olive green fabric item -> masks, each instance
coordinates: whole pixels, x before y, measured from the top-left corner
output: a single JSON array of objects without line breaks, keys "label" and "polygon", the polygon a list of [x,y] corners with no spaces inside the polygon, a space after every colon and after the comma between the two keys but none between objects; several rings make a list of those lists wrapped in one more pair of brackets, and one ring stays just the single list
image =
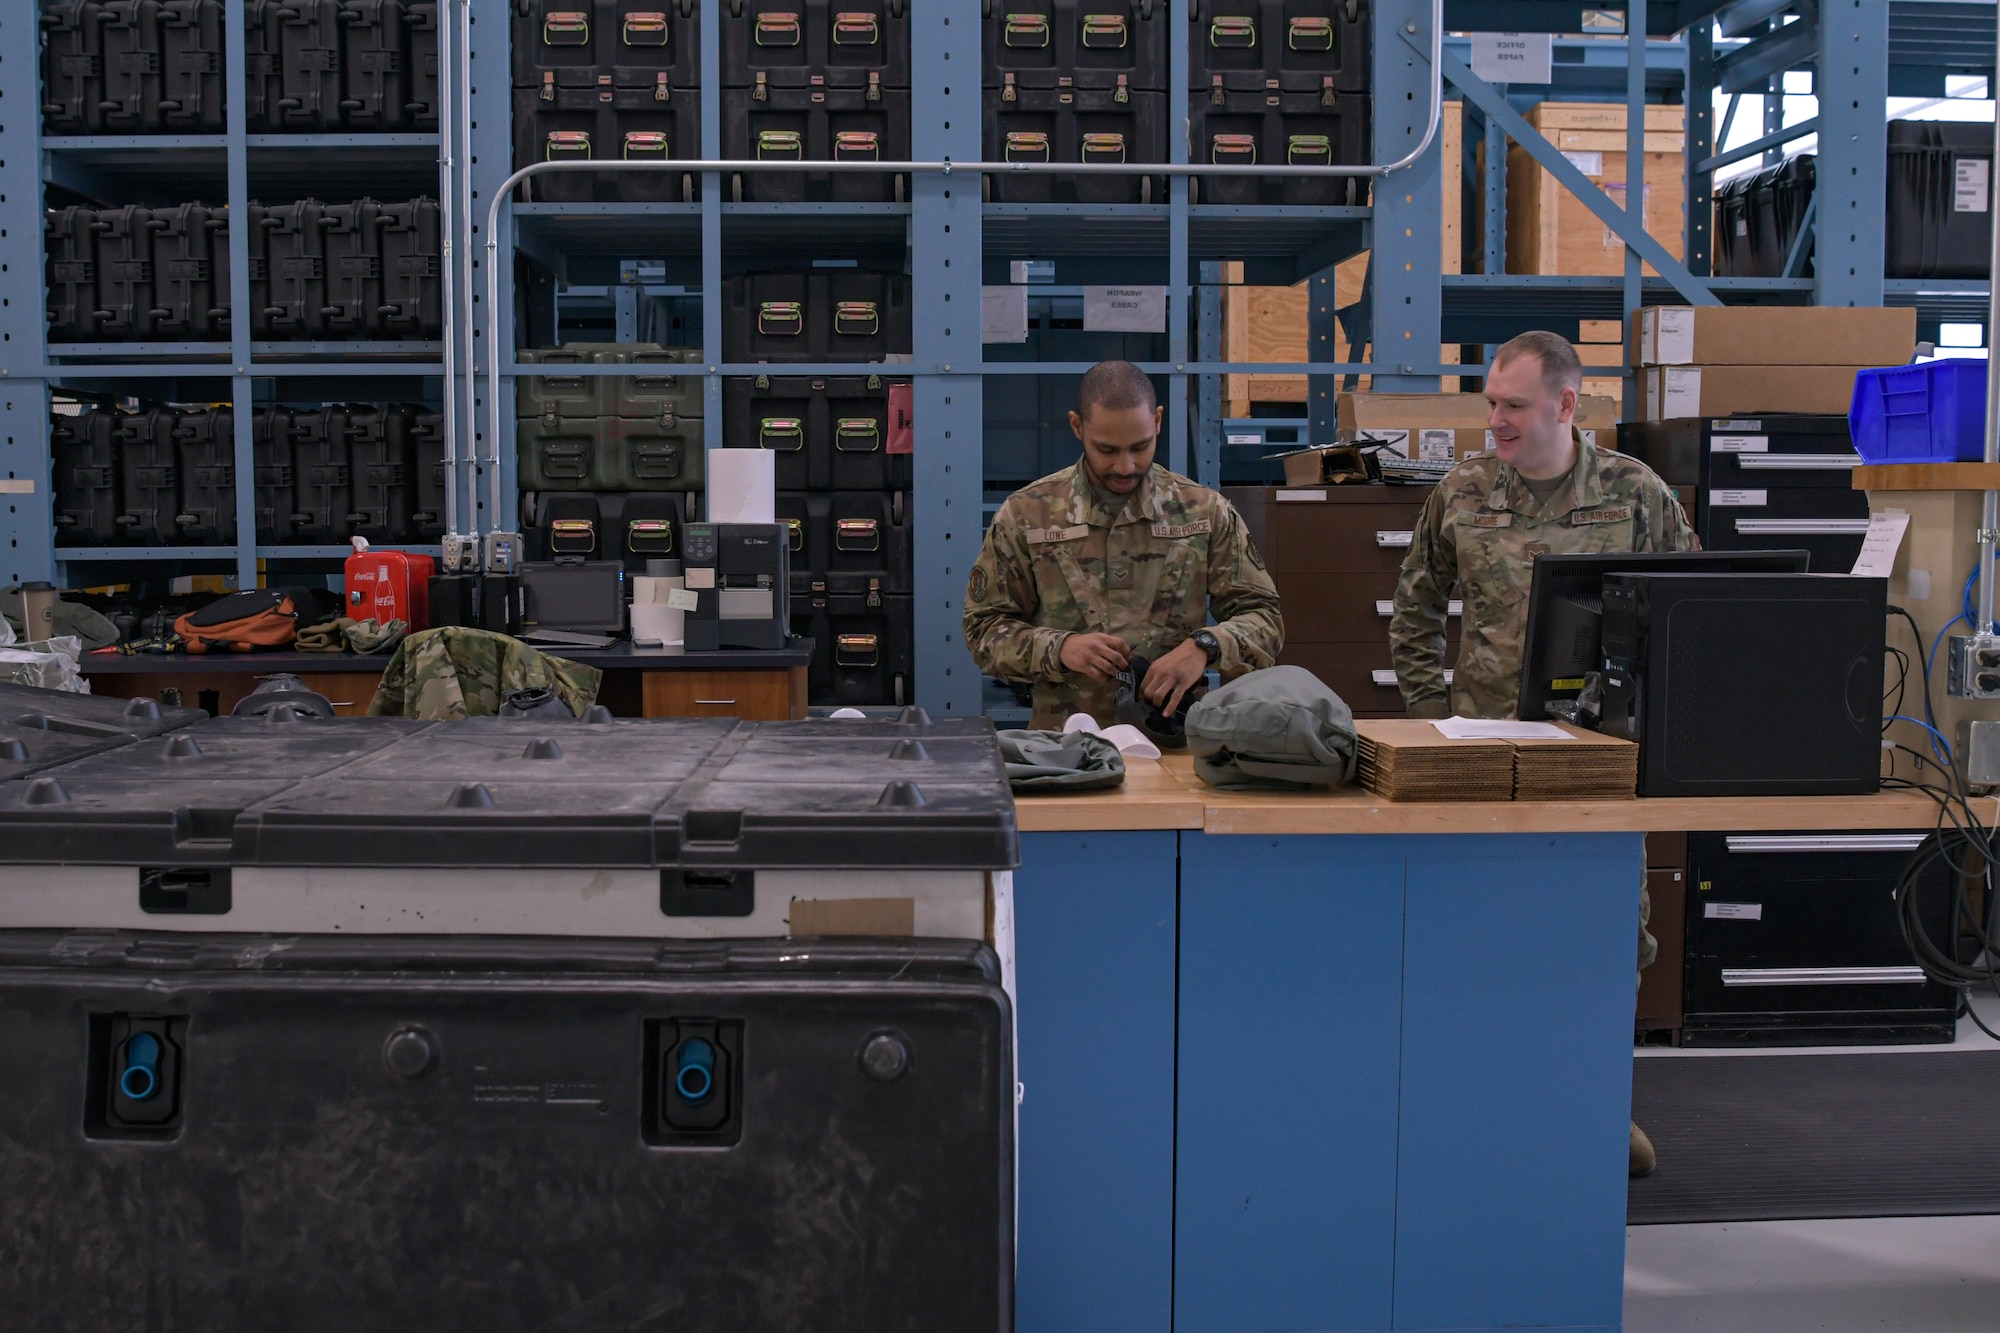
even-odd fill
[{"label": "olive green fabric item", "polygon": [[1196,773],[1211,786],[1223,789],[1324,787],[1352,781],[1359,749],[1350,708],[1312,673],[1298,666],[1281,665],[1247,673],[1205,696],[1187,711],[1186,730]]},{"label": "olive green fabric item", "polygon": [[1088,732],[1065,733],[1043,730],[1005,730],[997,733],[1010,784],[1016,792],[1097,790],[1122,785],[1125,775],[1124,759],[1112,741]]},{"label": "olive green fabric item", "polygon": [[299,651],[333,653],[352,651],[359,654],[382,654],[393,648],[407,633],[407,623],[399,618],[383,625],[372,619],[361,621],[341,617],[300,629],[295,646]]},{"label": "olive green fabric item", "polygon": [[341,653],[346,651],[347,645],[342,629],[355,623],[350,619],[343,617],[300,628],[294,646],[296,650],[306,652]]},{"label": "olive green fabric item", "polygon": [[[121,637],[117,627],[107,618],[92,608],[81,604],[57,600],[54,625],[56,637],[75,637],[81,641],[85,651],[117,644]],[[19,635],[25,636],[25,622],[19,585],[10,585],[0,589],[0,612]]]},{"label": "olive green fabric item", "polygon": [[382,681],[368,708],[369,716],[397,716],[421,720],[450,720],[497,715],[505,692],[539,686],[553,690],[579,718],[595,701],[602,675],[598,669],[544,654],[508,636],[468,627],[443,627],[418,632],[403,639],[384,668]]}]

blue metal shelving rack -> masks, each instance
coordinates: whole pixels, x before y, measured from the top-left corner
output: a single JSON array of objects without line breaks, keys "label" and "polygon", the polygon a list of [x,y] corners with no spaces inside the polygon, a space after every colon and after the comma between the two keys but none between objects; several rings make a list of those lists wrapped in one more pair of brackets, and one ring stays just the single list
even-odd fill
[{"label": "blue metal shelving rack", "polygon": [[[1446,41],[1447,93],[1473,103],[1466,136],[1488,135],[1488,246],[1501,247],[1506,114],[1543,95],[1638,101],[1688,96],[1690,166],[1713,151],[1707,87],[1780,73],[1785,59],[1815,69],[1823,90],[1819,218],[1851,218],[1847,228],[1820,226],[1818,278],[1709,279],[1705,173],[1692,173],[1686,263],[1655,277],[1559,278],[1437,271],[1442,155],[1435,145],[1412,167],[1375,184],[1369,205],[1319,208],[1191,205],[1185,176],[1152,205],[984,205],[976,175],[915,174],[907,204],[730,204],[720,172],[705,171],[699,204],[516,203],[502,213],[497,302],[485,297],[486,206],[513,168],[507,0],[470,0],[470,115],[459,163],[470,175],[471,204],[450,239],[470,320],[471,389],[457,419],[463,448],[477,449],[481,526],[517,526],[512,436],[517,252],[560,275],[575,256],[667,259],[672,281],[700,294],[709,448],[721,444],[721,378],[758,370],[721,361],[721,279],[752,262],[804,263],[829,254],[905,268],[913,280],[916,356],[884,371],[915,379],[916,700],[937,713],[978,713],[983,685],[960,640],[961,597],[986,508],[982,438],[987,378],[1008,393],[1021,375],[1080,374],[1083,364],[987,359],[978,328],[980,286],[1013,259],[1054,260],[1057,284],[1154,283],[1168,289],[1164,358],[1144,364],[1170,381],[1167,464],[1212,482],[1220,473],[1219,375],[1236,370],[1309,373],[1308,433],[1328,437],[1341,374],[1362,372],[1380,389],[1432,390],[1439,374],[1477,373],[1436,361],[1440,340],[1490,345],[1522,327],[1618,317],[1642,302],[1701,300],[1916,304],[1924,320],[1984,318],[1986,283],[1882,278],[1883,96],[1941,94],[1946,73],[1992,73],[1992,0],[1821,0],[1806,32],[1789,31],[1779,0],[1609,0],[1590,9],[1626,10],[1634,28],[1678,43],[1559,39],[1556,80],[1548,90],[1492,89],[1470,76],[1464,41]],[[57,551],[51,536],[46,420],[50,385],[96,388],[227,380],[229,397],[246,410],[262,378],[438,376],[438,349],[397,345],[252,346],[242,318],[234,342],[210,347],[45,347],[40,264],[0,259],[0,435],[0,578],[49,578],[113,553]],[[215,182],[239,208],[257,181],[307,178],[328,164],[437,176],[433,136],[249,136],[243,131],[241,62],[233,62],[226,135],[42,142],[32,116],[0,117],[0,238],[40,235],[42,181],[81,190],[171,180]],[[913,5],[913,158],[976,161],[980,155],[980,9],[974,0],[921,0]],[[1313,281],[1312,361],[1303,366],[1224,364],[1214,335],[1220,307],[1213,262],[1243,259],[1249,282]],[[1375,0],[1374,157],[1393,161],[1418,141],[1430,117],[1430,0]],[[1553,0],[1444,0],[1444,28],[1581,31],[1585,6]],[[1365,249],[1371,252],[1369,360],[1334,363],[1333,265]],[[720,160],[719,0],[702,0],[702,156]],[[1170,22],[1169,156],[1186,161],[1188,23]],[[36,61],[0,55],[0,106],[36,106]],[[338,548],[265,551],[247,543],[218,553],[246,581],[260,556],[338,555]],[[0,16],[0,51],[32,49],[33,17]],[[194,551],[117,551],[118,559],[189,561]],[[233,290],[246,293],[244,241],[232,236]],[[238,475],[248,476],[248,410],[238,411]],[[485,373],[490,338],[504,351],[497,385]],[[497,392],[501,439],[487,439],[486,410]],[[239,528],[249,532],[250,487],[239,488]],[[1716,17],[1732,30],[1765,34],[1711,40]],[[231,9],[229,42],[241,51],[241,8]],[[498,512],[484,500],[497,467]]]}]

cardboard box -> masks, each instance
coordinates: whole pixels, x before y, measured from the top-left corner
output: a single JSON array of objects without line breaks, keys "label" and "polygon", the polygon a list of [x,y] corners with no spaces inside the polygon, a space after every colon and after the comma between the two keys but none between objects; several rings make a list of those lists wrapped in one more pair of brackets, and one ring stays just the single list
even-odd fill
[{"label": "cardboard box", "polygon": [[1818,366],[1711,365],[1707,366],[1651,366],[1642,370],[1641,401],[1645,421],[1771,413],[1846,413],[1850,408],[1857,366]]},{"label": "cardboard box", "polygon": [[[1492,446],[1486,427],[1488,407],[1482,394],[1341,393],[1336,405],[1337,428],[1343,440],[1382,442],[1392,451],[1421,459],[1452,458],[1458,462],[1486,451]],[[1617,399],[1586,395],[1580,398],[1574,422],[1589,442],[1613,449],[1619,410]]]},{"label": "cardboard box", "polygon": [[[1627,105],[1622,102],[1591,103],[1583,102],[1545,101],[1530,108],[1525,117],[1529,124],[1546,135],[1555,130],[1564,129],[1625,131],[1627,124]],[[1685,131],[1685,106],[1648,103],[1645,113],[1646,131]]]},{"label": "cardboard box", "polygon": [[[1524,149],[1514,145],[1507,155],[1507,266],[1509,273],[1617,276],[1624,272],[1624,241]],[[1681,152],[1646,152],[1643,205],[1647,232],[1674,258],[1683,257],[1686,156]],[[1567,151],[1570,162],[1622,209],[1625,205],[1626,153],[1620,148]],[[1653,274],[1649,264],[1641,271]]]},{"label": "cardboard box", "polygon": [[1889,308],[1750,306],[1728,307],[1655,306],[1638,311],[1637,364],[1645,366],[1678,365],[1898,366],[1907,363],[1916,346],[1916,310],[1912,307]]},{"label": "cardboard box", "polygon": [[1579,321],[1578,343],[1608,343],[1622,345],[1625,340],[1625,330],[1623,321],[1614,319],[1608,320],[1583,319]]}]

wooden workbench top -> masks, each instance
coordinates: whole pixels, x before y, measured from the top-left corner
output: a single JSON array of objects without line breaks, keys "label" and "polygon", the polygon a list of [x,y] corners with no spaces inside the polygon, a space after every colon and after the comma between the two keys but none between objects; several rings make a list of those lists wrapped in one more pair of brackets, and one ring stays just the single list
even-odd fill
[{"label": "wooden workbench top", "polygon": [[[1126,785],[1114,791],[1063,796],[1021,796],[1016,803],[1021,832],[1199,829],[1212,834],[1385,834],[1922,829],[1937,823],[1937,806],[1922,794],[1900,791],[1845,797],[1690,798],[1549,802],[1391,803],[1359,787],[1307,792],[1226,792],[1209,787],[1193,774],[1191,759],[1184,752],[1157,760],[1128,760]],[[1973,808],[1990,821],[1996,807],[1982,800]]]}]

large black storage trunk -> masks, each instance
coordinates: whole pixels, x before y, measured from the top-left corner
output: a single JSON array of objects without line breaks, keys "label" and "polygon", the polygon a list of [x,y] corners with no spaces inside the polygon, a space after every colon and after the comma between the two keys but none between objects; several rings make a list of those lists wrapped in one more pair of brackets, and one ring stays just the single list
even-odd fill
[{"label": "large black storage trunk", "polygon": [[779,492],[775,498],[775,517],[791,529],[790,579],[794,599],[826,594],[873,596],[878,603],[882,595],[910,593],[913,538],[905,494],[897,492],[862,491],[858,492]]},{"label": "large black storage trunk", "polygon": [[169,133],[221,133],[226,127],[224,92],[225,24],[222,0],[163,0],[161,7],[162,41],[162,126]]},{"label": "large black storage trunk", "polygon": [[907,704],[913,674],[913,614],[910,596],[842,595],[814,591],[792,602],[793,633],[813,639],[813,657],[808,670],[808,698],[813,705],[872,706]]},{"label": "large black storage trunk", "polygon": [[1370,10],[1368,0],[1196,0],[1186,8],[1192,25],[1189,44],[1189,90],[1198,96],[1219,87],[1228,91],[1365,92],[1371,87]]},{"label": "large black storage trunk", "polygon": [[253,338],[264,340],[325,337],[327,298],[324,205],[310,198],[281,206],[251,202],[249,221],[250,300]]},{"label": "large black storage trunk", "polygon": [[175,544],[180,506],[178,463],[174,434],[180,423],[180,414],[173,409],[159,408],[119,414],[111,437],[118,455],[119,512],[116,520],[123,543],[144,546]]},{"label": "large black storage trunk", "polygon": [[[1166,161],[1166,106],[1164,93],[1090,88],[1009,87],[982,92],[985,153],[987,161],[1013,163],[1157,163]],[[984,177],[989,201],[1027,203],[1061,202],[1102,203],[1165,202],[1165,176],[1111,174],[1080,176],[1035,172]]]},{"label": "large black storage trunk", "polygon": [[1973,123],[1930,121],[1891,121],[1888,126],[1887,203],[1885,274],[1891,277],[1986,277],[1990,266],[1993,181],[1993,138],[1989,129]]},{"label": "large black storage trunk", "polygon": [[44,235],[47,303],[47,335],[49,342],[88,342],[100,339],[103,325],[98,315],[96,209],[72,205],[46,211]]},{"label": "large black storage trunk", "polygon": [[151,210],[156,335],[164,340],[206,341],[227,338],[230,328],[230,303],[227,208],[191,203]]},{"label": "large black storage trunk", "polygon": [[815,84],[831,89],[909,89],[911,81],[908,0],[750,0],[729,7],[722,20],[722,63],[724,88],[802,89]]},{"label": "large black storage trunk", "polygon": [[911,455],[888,453],[891,431],[889,385],[879,376],[775,376],[729,379],[724,382],[724,448],[767,448],[775,453],[776,490],[892,490],[909,488]]},{"label": "large black storage trunk", "polygon": [[1169,6],[1149,0],[1012,0],[985,6],[983,87],[989,90],[1010,86],[1022,89],[1054,89],[1062,84],[1081,90],[1163,91],[1167,87]]},{"label": "large black storage trunk", "polygon": [[115,436],[118,414],[107,408],[87,408],[78,413],[52,413],[51,437],[55,543],[58,547],[95,547],[111,545],[124,540],[118,521],[120,490],[118,480],[119,449]]},{"label": "large black storage trunk", "polygon": [[547,561],[558,557],[622,561],[628,576],[644,574],[647,559],[680,559],[680,542],[694,497],[677,492],[586,492],[542,491],[524,495],[523,516],[530,560]]},{"label": "large black storage trunk", "polygon": [[514,88],[534,90],[537,98],[556,108],[584,109],[601,101],[624,110],[669,103],[693,106],[698,99],[688,94],[699,85],[700,7],[691,0],[514,0],[512,51]]},{"label": "large black storage trunk", "polygon": [[153,229],[150,208],[129,205],[96,211],[93,225],[96,235],[97,310],[98,336],[108,340],[140,340],[154,337],[158,312],[154,296]]},{"label": "large black storage trunk", "polygon": [[770,273],[726,278],[723,296],[723,344],[725,360],[736,362],[798,362],[881,361],[889,354],[911,352],[912,324],[908,279],[902,274],[847,270],[807,273]]},{"label": "large black storage trunk", "polygon": [[[907,89],[765,88],[725,90],[722,95],[722,154],[728,159],[785,162],[828,162],[904,161],[910,159],[910,97]],[[757,171],[733,173],[731,187],[733,199],[752,202],[839,201],[902,201],[906,193],[905,176],[890,173]]]},{"label": "large black storage trunk", "polygon": [[[1902,935],[1893,889],[1912,853],[1926,838],[1922,833],[1787,832],[1754,834],[1690,833],[1682,1040],[1689,1045],[1816,1044],[1947,1042],[1954,1038],[1957,997],[1951,988],[1924,979]],[[1917,900],[1930,938],[1944,946],[1952,937],[1950,870],[1935,862],[1920,881]]]},{"label": "large black storage trunk", "polygon": [[172,430],[182,503],[175,517],[177,540],[190,544],[230,544],[236,540],[237,529],[234,453],[234,413],[231,407],[209,407],[180,414]]},{"label": "large black storage trunk", "polygon": [[[1190,105],[1190,147],[1193,161],[1221,165],[1272,165],[1298,168],[1367,164],[1371,155],[1370,99],[1364,95],[1331,93],[1327,92],[1274,93],[1228,93],[1196,98]],[[1203,203],[1343,204],[1366,201],[1366,181],[1349,177],[1263,177],[1235,176],[1197,177],[1194,194]]]},{"label": "large black storage trunk", "polygon": [[247,124],[251,132],[323,132],[341,129],[341,99],[342,7],[339,0],[246,0],[245,24],[248,66]]},{"label": "large black storage trunk", "polygon": [[[0,1272],[7,1308],[75,1327],[182,1326],[206,1330],[633,1327],[668,1309],[680,1330],[1011,1329],[1014,1076],[1009,1003],[983,930],[986,876],[1019,859],[1011,804],[991,728],[982,721],[741,724],[729,721],[268,721],[229,717],[0,784],[0,1007],[11,1016],[0,1079],[37,1093],[0,1104],[0,1199],[33,1201],[43,1261]],[[843,900],[874,904],[909,892],[919,937],[838,938],[814,929]],[[970,934],[924,928],[929,889],[954,892]],[[622,929],[602,930],[606,905],[631,914]]]},{"label": "large black storage trunk", "polygon": [[[624,108],[593,100],[571,108],[549,98],[546,89],[514,89],[515,167],[543,161],[691,161],[700,159],[698,109],[694,96]],[[547,172],[522,183],[529,197],[539,201],[694,202],[699,196],[699,178],[691,167],[688,171]]]},{"label": "large black storage trunk", "polygon": [[102,31],[104,16],[103,0],[47,0],[41,10],[41,76],[43,131],[51,135],[82,135],[102,132],[104,87]]}]

